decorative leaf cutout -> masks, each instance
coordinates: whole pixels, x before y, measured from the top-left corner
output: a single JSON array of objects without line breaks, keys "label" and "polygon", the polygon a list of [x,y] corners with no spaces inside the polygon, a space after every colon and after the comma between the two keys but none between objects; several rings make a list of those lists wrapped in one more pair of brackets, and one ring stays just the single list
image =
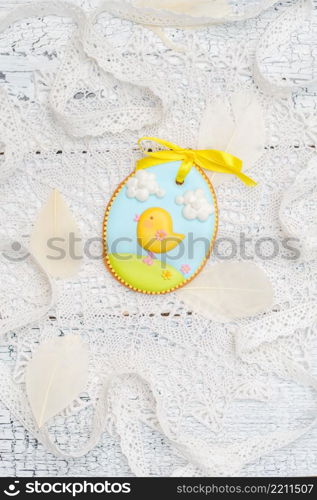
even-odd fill
[{"label": "decorative leaf cutout", "polygon": [[232,11],[227,0],[183,0],[151,0],[151,2],[143,0],[135,0],[134,5],[139,8],[143,8],[162,9],[167,11],[190,15],[194,17],[221,17],[229,14]]},{"label": "decorative leaf cutout", "polygon": [[87,348],[80,337],[73,335],[69,335],[64,337],[57,337],[49,340],[40,345],[29,362],[26,371],[26,389],[30,405],[37,423],[40,428],[51,418],[63,410],[77,398],[86,385],[88,377],[88,373],[89,353]]},{"label": "decorative leaf cutout", "polygon": [[50,275],[56,278],[68,278],[76,274],[79,270],[82,258],[82,247],[80,231],[74,218],[59,191],[54,189],[46,204],[42,208],[31,235],[30,248],[32,252],[43,267]]},{"label": "decorative leaf cutout", "polygon": [[[251,167],[259,158],[263,154],[265,143],[265,125],[262,108],[255,94],[250,91],[242,91],[235,93],[228,97],[219,98],[207,105],[206,109],[202,118],[198,141],[198,148],[203,149],[216,149],[227,152],[240,158],[243,162],[243,169],[245,170]],[[232,175],[224,174],[207,173],[215,186],[226,180],[232,179]]]},{"label": "decorative leaf cutout", "polygon": [[258,314],[267,310],[272,306],[273,300],[273,290],[271,282],[266,275],[256,264],[248,262],[235,262],[218,263],[202,273],[189,284],[177,292],[181,299],[189,306],[190,310],[194,311],[210,319],[215,319],[215,316],[226,319],[239,319]]}]

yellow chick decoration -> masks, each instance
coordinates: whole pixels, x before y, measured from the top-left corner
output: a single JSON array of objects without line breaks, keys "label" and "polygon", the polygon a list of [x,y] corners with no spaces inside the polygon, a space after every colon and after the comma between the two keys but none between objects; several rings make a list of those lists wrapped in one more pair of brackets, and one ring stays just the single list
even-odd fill
[{"label": "yellow chick decoration", "polygon": [[137,228],[137,234],[138,242],[144,249],[150,253],[156,253],[158,254],[165,253],[175,248],[186,237],[182,234],[173,233],[173,221],[171,215],[164,209],[157,207],[153,207],[144,211],[139,218]]}]

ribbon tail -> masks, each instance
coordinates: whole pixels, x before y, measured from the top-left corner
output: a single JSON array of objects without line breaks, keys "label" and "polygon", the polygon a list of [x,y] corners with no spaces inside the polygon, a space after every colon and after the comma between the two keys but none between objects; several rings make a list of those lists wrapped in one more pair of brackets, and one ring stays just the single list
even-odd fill
[{"label": "ribbon tail", "polygon": [[251,178],[241,172],[242,173],[235,173],[235,174],[245,185],[250,186],[256,186],[257,184],[258,183]]},{"label": "ribbon tail", "polygon": [[205,151],[199,150],[196,154],[195,161],[200,167],[206,170],[221,173],[225,173],[229,174],[234,175],[240,179],[243,183],[249,186],[255,186],[257,183],[249,177],[242,172],[242,162],[239,158],[235,157],[228,153],[220,151],[215,150]]},{"label": "ribbon tail", "polygon": [[214,166],[210,167],[211,166],[205,164],[204,166],[198,165],[202,168],[209,171],[214,172],[227,174],[235,176],[241,180],[245,185],[250,186],[256,186],[257,182],[253,180],[253,179],[249,177],[241,171],[231,166],[225,166],[219,167],[219,165]]}]

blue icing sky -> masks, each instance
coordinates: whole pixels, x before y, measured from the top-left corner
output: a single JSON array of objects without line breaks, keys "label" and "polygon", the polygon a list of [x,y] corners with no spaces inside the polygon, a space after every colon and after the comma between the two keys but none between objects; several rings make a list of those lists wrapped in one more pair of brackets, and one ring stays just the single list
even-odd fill
[{"label": "blue icing sky", "polygon": [[[134,198],[128,198],[126,194],[127,190],[126,184],[121,190],[114,201],[109,215],[107,229],[107,240],[109,253],[128,253],[146,255],[146,251],[138,245],[136,233],[137,223],[133,220],[136,214],[141,215],[143,211],[151,207],[160,207],[168,211],[173,219],[173,230],[177,233],[186,234],[183,242],[170,252],[158,255],[156,257],[180,271],[183,264],[188,264],[191,269],[189,273],[185,275],[188,279],[200,265],[205,256],[207,243],[209,244],[214,232],[215,220],[215,214],[211,214],[206,221],[190,220],[183,217],[182,212],[184,205],[178,205],[175,200],[177,196],[183,196],[188,190],[202,189],[208,201],[214,208],[214,200],[207,184],[196,168],[192,168],[182,185],[177,185],[175,180],[181,162],[172,162],[151,167],[145,170],[155,174],[156,180],[161,188],[165,190],[165,196],[161,198],[151,194],[147,201],[141,202]],[[199,241],[199,238],[203,238],[205,242]],[[122,237],[127,240],[122,241]]]}]

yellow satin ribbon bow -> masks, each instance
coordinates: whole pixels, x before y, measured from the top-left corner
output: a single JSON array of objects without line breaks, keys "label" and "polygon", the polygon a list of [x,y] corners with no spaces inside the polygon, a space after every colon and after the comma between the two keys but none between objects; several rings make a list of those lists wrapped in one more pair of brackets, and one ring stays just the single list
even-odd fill
[{"label": "yellow satin ribbon bow", "polygon": [[[137,142],[140,148],[147,157],[140,159],[136,165],[136,170],[143,169],[162,163],[166,163],[174,161],[180,161],[182,162],[177,174],[176,183],[182,184],[194,164],[205,170],[222,173],[231,174],[237,177],[245,184],[249,186],[253,186],[257,183],[242,172],[242,162],[239,158],[235,157],[228,153],[216,150],[198,150],[184,149],[170,142],[153,137],[143,137]],[[144,140],[153,141],[169,149],[153,152],[146,151],[141,144]]]}]

